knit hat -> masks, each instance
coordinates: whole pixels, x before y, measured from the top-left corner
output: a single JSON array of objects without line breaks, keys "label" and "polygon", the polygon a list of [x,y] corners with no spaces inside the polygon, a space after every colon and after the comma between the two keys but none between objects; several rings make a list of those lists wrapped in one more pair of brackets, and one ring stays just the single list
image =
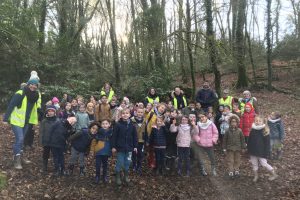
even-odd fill
[{"label": "knit hat", "polygon": [[39,79],[38,75],[36,71],[32,71],[31,74],[31,75],[27,83],[28,85],[33,84],[34,85],[38,85],[39,83],[40,77]]},{"label": "knit hat", "polygon": [[59,103],[59,99],[57,97],[53,97],[52,100],[53,105],[55,103]]},{"label": "knit hat", "polygon": [[50,105],[46,107],[46,112],[50,111],[48,110],[54,110],[52,111],[56,112],[56,107],[52,105]]},{"label": "knit hat", "polygon": [[27,85],[38,85],[39,84],[39,80],[35,79],[29,79],[27,83]]}]

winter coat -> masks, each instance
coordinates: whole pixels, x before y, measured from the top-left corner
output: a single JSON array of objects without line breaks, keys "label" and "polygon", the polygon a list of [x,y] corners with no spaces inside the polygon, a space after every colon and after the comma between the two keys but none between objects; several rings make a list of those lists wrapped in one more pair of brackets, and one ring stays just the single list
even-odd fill
[{"label": "winter coat", "polygon": [[251,106],[251,111],[249,112],[243,112],[245,113],[241,116],[240,121],[240,126],[239,126],[241,129],[244,135],[244,136],[248,137],[253,123],[255,118],[255,113],[253,108],[251,104],[250,103],[248,104],[248,103],[246,104]]},{"label": "winter coat", "polygon": [[125,121],[122,119],[121,119],[115,124],[112,137],[112,148],[114,148],[119,152],[132,152],[134,148],[137,148],[137,133],[135,128],[133,124],[130,120],[126,121]]},{"label": "winter coat", "polygon": [[102,104],[104,103],[96,105],[95,112],[95,120],[99,122],[100,122],[105,119],[107,119],[111,120],[112,117],[111,112],[110,106],[107,102],[107,104]]},{"label": "winter coat", "polygon": [[246,147],[245,143],[245,139],[243,134],[241,130],[241,129],[238,128],[234,129],[230,127],[225,133],[223,140],[223,149],[234,151],[239,151]]},{"label": "winter coat", "polygon": [[233,114],[231,113],[224,113],[223,111],[223,113],[219,120],[220,124],[220,126],[221,134],[224,135],[226,131],[229,127],[229,121],[228,123],[229,117]]},{"label": "winter coat", "polygon": [[88,148],[89,149],[92,139],[92,137],[87,128],[85,128],[78,131],[74,134],[70,136],[69,141],[70,139],[71,145],[72,147],[79,152],[87,152]]},{"label": "winter coat", "polygon": [[263,158],[268,158],[270,154],[270,134],[264,135],[264,128],[259,127],[254,124],[253,123],[252,129],[251,129],[247,145],[247,147],[249,155],[255,156]]},{"label": "winter coat", "polygon": [[98,132],[95,137],[92,141],[90,151],[94,153],[96,156],[101,155],[105,155],[110,156],[111,154],[111,143],[112,133],[113,133],[112,129],[104,130],[102,127]]},{"label": "winter coat", "polygon": [[171,124],[170,129],[171,132],[178,132],[176,139],[177,145],[179,147],[190,147],[191,141],[191,135],[197,134],[199,131],[197,126],[194,126],[196,127],[192,129],[190,125],[189,124],[185,125],[181,125],[177,126],[173,124]]},{"label": "winter coat", "polygon": [[163,147],[166,148],[167,142],[167,140],[166,139],[168,130],[167,129],[165,126],[160,127],[159,129],[155,126],[152,127],[152,133],[151,131],[150,137],[149,144],[153,146],[154,148],[161,147],[159,148]]},{"label": "winter coat", "polygon": [[131,120],[136,129],[137,133],[138,142],[143,144],[146,139],[146,134],[145,132],[146,124],[143,118],[140,120],[135,117],[132,117]]},{"label": "winter coat", "polygon": [[282,118],[280,118],[275,120],[269,119],[268,120],[268,124],[270,131],[270,139],[279,139],[282,143],[285,137],[284,126],[284,125],[281,119]]},{"label": "winter coat", "polygon": [[200,103],[202,108],[209,108],[207,107],[212,106],[217,99],[217,98],[214,92],[212,91],[214,90],[208,89],[202,89],[197,92],[196,101]]},{"label": "winter coat", "polygon": [[78,111],[75,116],[76,116],[77,121],[76,126],[76,130],[80,130],[84,128],[88,128],[89,122],[89,117],[87,113],[86,112],[82,112]]},{"label": "winter coat", "polygon": [[193,135],[193,138],[194,140],[199,146],[204,147],[213,147],[214,144],[217,144],[218,136],[218,131],[215,125],[209,120],[208,119],[206,123],[197,122],[199,123],[197,123],[199,131],[198,133]]}]

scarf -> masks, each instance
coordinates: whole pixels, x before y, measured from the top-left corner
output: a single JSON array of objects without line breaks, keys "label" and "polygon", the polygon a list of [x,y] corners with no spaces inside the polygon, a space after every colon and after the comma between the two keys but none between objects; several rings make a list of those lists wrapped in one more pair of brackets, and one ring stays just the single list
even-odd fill
[{"label": "scarf", "polygon": [[26,95],[28,102],[32,103],[36,103],[39,98],[39,94],[38,91],[32,91],[28,88],[30,87],[25,87],[24,90],[24,94]]},{"label": "scarf", "polygon": [[190,125],[188,124],[181,124],[180,127],[183,131],[190,131]]},{"label": "scarf", "polygon": [[257,125],[254,123],[253,122],[252,127],[253,129],[258,130],[264,129],[266,125],[265,124],[261,125]]},{"label": "scarf", "polygon": [[211,123],[212,125],[212,121],[211,121],[208,119],[206,123],[204,123],[198,122],[197,125],[202,129],[207,129],[208,128]]},{"label": "scarf", "polygon": [[275,123],[281,120],[281,118],[275,119],[274,120],[270,118],[267,120],[271,122],[271,123]]}]

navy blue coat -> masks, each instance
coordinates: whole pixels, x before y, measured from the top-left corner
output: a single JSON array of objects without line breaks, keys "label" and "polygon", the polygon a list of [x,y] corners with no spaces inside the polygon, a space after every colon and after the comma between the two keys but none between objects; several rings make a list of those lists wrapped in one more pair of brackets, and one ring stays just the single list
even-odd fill
[{"label": "navy blue coat", "polygon": [[157,146],[165,146],[166,148],[167,142],[167,137],[168,131],[166,127],[165,126],[163,126],[161,127],[159,128],[161,129],[153,128],[152,127],[152,131],[150,137],[150,142],[149,140],[150,145]]},{"label": "navy blue coat", "polygon": [[213,104],[217,99],[217,98],[214,92],[210,89],[202,89],[197,92],[196,101],[200,103],[203,108],[208,108],[208,107],[213,105]]},{"label": "navy blue coat", "polygon": [[86,128],[85,128],[74,134],[75,137],[70,136],[71,142],[71,146],[76,150],[83,153],[87,151],[91,143],[92,137],[90,134],[88,129]]},{"label": "navy blue coat", "polygon": [[121,118],[120,121],[115,124],[114,128],[111,142],[112,144],[112,148],[114,148],[118,151],[116,152],[123,152],[127,153],[128,152],[132,152],[134,148],[137,148],[137,134],[136,129],[132,122],[130,120],[128,121],[123,121]]},{"label": "navy blue coat", "polygon": [[263,132],[264,131],[263,129],[259,130],[253,129],[252,127],[248,140],[247,147],[249,155],[255,156],[263,158],[268,158],[270,154],[270,135],[266,135],[266,137]]}]

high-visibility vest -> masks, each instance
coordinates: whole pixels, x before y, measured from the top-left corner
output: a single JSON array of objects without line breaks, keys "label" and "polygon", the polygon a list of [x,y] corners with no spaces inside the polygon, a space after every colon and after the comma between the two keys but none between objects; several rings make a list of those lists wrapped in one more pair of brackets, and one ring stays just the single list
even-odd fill
[{"label": "high-visibility vest", "polygon": [[154,102],[155,100],[158,104],[160,100],[158,96],[154,99],[147,96],[146,99],[147,99],[149,103],[153,104]]},{"label": "high-visibility vest", "polygon": [[224,98],[220,98],[219,101],[219,105],[224,105],[225,107],[225,105],[229,106],[232,111],[232,101],[233,97],[232,96],[228,96],[224,102]]},{"label": "high-visibility vest", "polygon": [[[10,120],[9,118],[10,124],[21,127],[24,127],[25,123],[26,114],[27,104],[27,99],[26,95],[25,95],[22,101],[21,107],[19,108],[16,106],[10,116]],[[33,124],[34,125],[38,124],[38,117],[37,108],[40,100],[39,99],[38,101],[35,103],[34,103],[30,116],[29,120],[29,124]],[[23,90],[20,90],[16,92],[16,94],[20,94],[22,97],[23,93]],[[40,94],[39,93],[39,98],[40,99]]]},{"label": "high-visibility vest", "polygon": [[[241,100],[239,101],[240,103],[240,108],[242,115],[244,112],[245,105],[246,103]],[[250,103],[253,107],[253,101],[254,101],[252,97],[251,97],[249,102],[247,103]]]},{"label": "high-visibility vest", "polygon": [[[111,87],[109,93],[108,97],[108,101],[109,103],[112,99],[112,98],[114,95],[115,94],[112,88]],[[100,93],[102,95],[106,95],[106,93],[103,87]]]},{"label": "high-visibility vest", "polygon": [[[174,97],[173,100],[173,104],[175,109],[178,109],[178,102],[176,97]],[[183,98],[184,106],[186,107],[187,106],[187,102],[185,96],[181,97]]]}]

